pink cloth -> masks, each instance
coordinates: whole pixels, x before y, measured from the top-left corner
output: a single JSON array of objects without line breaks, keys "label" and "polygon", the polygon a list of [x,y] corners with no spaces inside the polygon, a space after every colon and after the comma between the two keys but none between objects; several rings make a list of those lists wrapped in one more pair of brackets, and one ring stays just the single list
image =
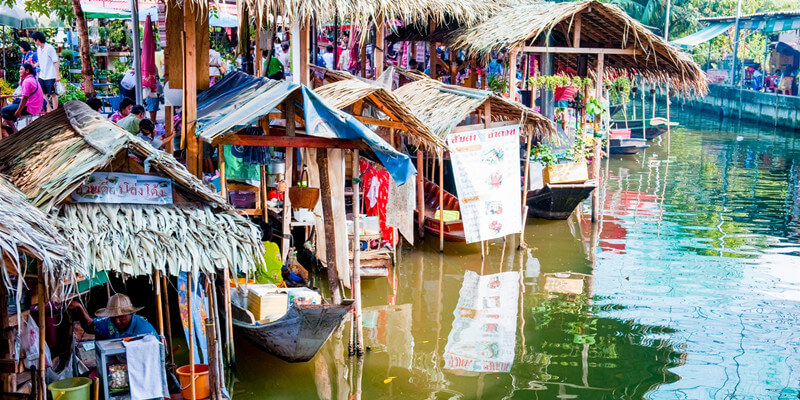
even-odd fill
[{"label": "pink cloth", "polygon": [[144,31],[141,54],[142,56],[142,82],[143,86],[148,87],[155,91],[157,90],[157,71],[155,63],[155,42],[151,19],[150,15],[147,15],[144,27]]},{"label": "pink cloth", "polygon": [[32,75],[27,75],[23,81],[21,87],[21,94],[28,97],[26,104],[27,112],[32,115],[37,115],[42,111],[43,103],[43,92],[37,79]]}]

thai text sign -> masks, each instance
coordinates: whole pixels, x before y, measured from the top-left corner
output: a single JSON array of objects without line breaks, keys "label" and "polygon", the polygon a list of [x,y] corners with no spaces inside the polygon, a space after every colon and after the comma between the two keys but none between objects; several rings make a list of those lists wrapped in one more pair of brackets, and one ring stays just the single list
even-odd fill
[{"label": "thai text sign", "polygon": [[172,189],[172,180],[155,176],[122,173],[94,172],[71,196],[73,201],[81,203],[104,203],[127,204],[173,204]]},{"label": "thai text sign", "polygon": [[509,372],[514,361],[519,293],[519,273],[515,271],[482,276],[472,271],[466,271],[459,295],[459,300],[454,313],[455,319],[445,347],[444,357],[446,369],[456,369],[474,372]]},{"label": "thai text sign", "polygon": [[501,237],[521,231],[521,194],[519,149],[519,126],[507,126],[460,133],[452,133],[447,137],[466,240],[469,243]]}]

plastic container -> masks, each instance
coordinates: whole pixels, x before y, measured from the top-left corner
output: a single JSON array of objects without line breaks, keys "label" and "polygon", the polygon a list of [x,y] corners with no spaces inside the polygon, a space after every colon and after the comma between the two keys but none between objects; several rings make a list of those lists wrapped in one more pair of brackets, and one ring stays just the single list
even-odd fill
[{"label": "plastic container", "polygon": [[256,193],[252,191],[247,191],[235,190],[229,192],[229,196],[231,204],[235,207],[238,208],[250,209],[255,208],[256,198]]},{"label": "plastic container", "polygon": [[[193,400],[202,399],[210,397],[210,390],[208,372],[208,365],[202,364],[195,364],[195,375],[193,380],[190,365],[181,366],[176,370],[176,374],[178,375],[181,387],[181,393],[184,399]],[[195,388],[195,397],[192,397],[192,388],[193,384]]]},{"label": "plastic container", "polygon": [[48,386],[54,400],[90,400],[90,396],[92,380],[84,377],[79,377],[75,378],[69,378],[57,381],[50,384]]}]

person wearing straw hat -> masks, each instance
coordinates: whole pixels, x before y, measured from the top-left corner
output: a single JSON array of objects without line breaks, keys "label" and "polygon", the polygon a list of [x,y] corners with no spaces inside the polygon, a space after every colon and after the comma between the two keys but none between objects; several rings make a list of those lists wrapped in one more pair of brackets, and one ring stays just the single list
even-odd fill
[{"label": "person wearing straw hat", "polygon": [[79,313],[79,321],[84,330],[95,335],[98,340],[125,338],[147,334],[157,335],[156,329],[144,318],[135,314],[144,307],[134,307],[129,297],[123,294],[115,294],[109,299],[106,307],[100,309],[95,313],[98,318],[91,318],[86,310],[80,302],[73,300],[68,309]]}]

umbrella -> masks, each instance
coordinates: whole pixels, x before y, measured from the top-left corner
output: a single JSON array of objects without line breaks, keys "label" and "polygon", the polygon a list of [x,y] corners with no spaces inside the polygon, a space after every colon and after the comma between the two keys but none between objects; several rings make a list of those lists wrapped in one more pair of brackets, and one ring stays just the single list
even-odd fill
[{"label": "umbrella", "polygon": [[0,6],[0,25],[7,26],[19,29],[30,28],[36,27],[37,23],[36,19],[25,11],[23,3],[14,4],[11,8],[5,5]]},{"label": "umbrella", "polygon": [[141,53],[142,73],[142,86],[151,88],[153,91],[157,90],[157,72],[155,62],[155,42],[151,18],[148,14],[145,21],[143,40]]}]

